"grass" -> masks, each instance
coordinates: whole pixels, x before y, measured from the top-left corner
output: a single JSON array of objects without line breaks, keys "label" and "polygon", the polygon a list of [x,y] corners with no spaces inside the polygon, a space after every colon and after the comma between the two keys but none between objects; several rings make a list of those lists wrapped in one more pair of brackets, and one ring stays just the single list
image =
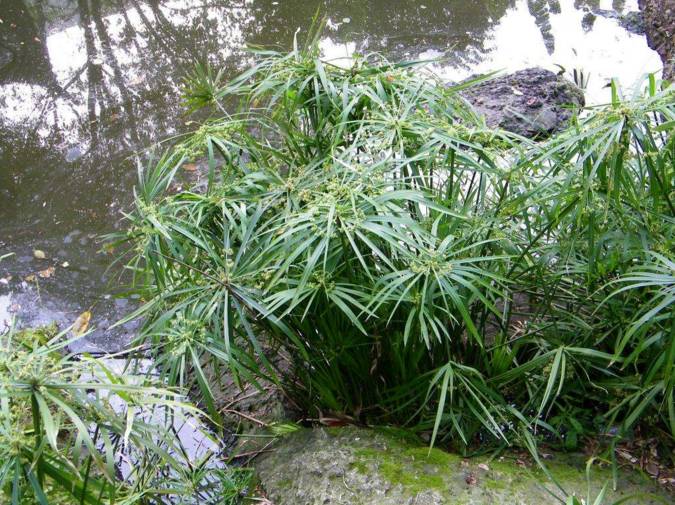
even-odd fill
[{"label": "grass", "polygon": [[[421,72],[417,63],[391,63],[376,55],[356,59],[348,69],[320,60],[315,40],[286,54],[257,49],[257,63],[230,83],[211,70],[200,68],[185,89],[188,107],[213,106],[217,113],[194,133],[140,173],[134,210],[127,215],[128,232],[113,237],[134,276],[134,287],[147,303],[129,317],[145,319],[138,341],[153,351],[163,382],[197,390],[206,411],[218,419],[211,378],[226,369],[238,380],[255,382],[260,376],[278,382],[312,415],[331,413],[365,423],[389,423],[428,433],[433,443],[468,451],[479,444],[536,446],[539,442],[574,450],[587,436],[614,444],[634,436],[656,436],[668,454],[675,435],[673,391],[675,346],[675,225],[675,159],[673,87],[660,89],[652,76],[642,94],[625,99],[613,82],[611,102],[575,117],[567,130],[540,143],[486,127],[460,96],[464,85],[448,86]],[[184,162],[204,159],[207,166],[207,187],[174,193],[170,186]],[[290,373],[276,368],[273,353],[282,347],[292,360]],[[227,114],[225,104],[239,103],[238,112]]]}]

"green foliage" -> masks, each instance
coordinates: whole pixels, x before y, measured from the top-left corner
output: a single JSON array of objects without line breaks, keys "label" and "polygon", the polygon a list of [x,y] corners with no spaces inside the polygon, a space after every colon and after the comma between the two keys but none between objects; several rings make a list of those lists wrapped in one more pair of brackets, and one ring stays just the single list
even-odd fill
[{"label": "green foliage", "polygon": [[[623,101],[615,87],[611,104],[588,111],[565,132],[541,144],[484,126],[457,93],[470,83],[450,87],[421,72],[415,63],[391,64],[375,56],[357,60],[347,69],[320,60],[315,44],[287,54],[255,50],[258,62],[241,76],[209,93],[210,102],[240,100],[240,112],[206,122],[192,137],[142,173],[134,211],[128,217],[129,232],[114,237],[118,246],[127,245],[136,287],[147,303],[131,316],[146,318],[140,340],[156,353],[161,374],[169,383],[195,386],[212,416],[217,415],[212,388],[221,368],[249,381],[261,376],[281,381],[306,410],[411,426],[432,434],[432,439],[467,446],[478,440],[531,443],[542,433],[571,449],[589,432],[624,437],[638,425],[674,436],[673,387],[673,283],[675,156],[673,91],[651,88],[645,96]],[[183,161],[202,152],[208,162],[207,187],[173,194],[166,190]],[[272,356],[279,347],[291,358],[291,372],[279,370]]]},{"label": "green foliage", "polygon": [[[116,372],[103,361],[83,356],[77,358],[62,352],[68,344],[67,331],[58,335],[54,329],[28,330],[19,331],[12,327],[8,333],[0,336],[0,500],[9,504],[164,504],[167,496],[197,497],[208,480],[210,488],[228,492],[241,491],[245,475],[209,468],[202,462],[185,462],[172,430],[166,427],[188,414],[196,415],[198,410],[182,402],[180,396],[145,378]],[[217,503],[236,503],[233,498]],[[223,485],[215,488],[214,478]]]}]

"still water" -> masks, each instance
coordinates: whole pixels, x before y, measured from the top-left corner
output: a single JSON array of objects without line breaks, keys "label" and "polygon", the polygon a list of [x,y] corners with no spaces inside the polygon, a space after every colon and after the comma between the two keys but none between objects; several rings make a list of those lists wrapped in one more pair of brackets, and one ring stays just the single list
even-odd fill
[{"label": "still water", "polygon": [[[393,59],[445,57],[433,70],[452,81],[496,69],[513,70],[537,65],[556,70],[582,69],[591,76],[586,100],[596,104],[609,98],[605,84],[614,76],[628,87],[647,72],[658,72],[662,64],[643,36],[626,30],[617,15],[637,10],[637,0],[127,0],[0,0],[0,255],[14,253],[0,262],[0,327],[15,314],[25,325],[54,321],[67,326],[83,311],[91,309],[96,330],[79,349],[112,350],[122,347],[134,330],[133,324],[109,333],[106,328],[133,306],[135,300],[110,296],[110,256],[101,253],[97,236],[120,227],[120,212],[130,203],[137,165],[144,163],[153,144],[192,127],[179,101],[181,77],[199,60],[208,60],[231,76],[246,67],[249,59],[244,49],[249,44],[290,48],[295,30],[307,28],[318,11],[330,19],[321,43],[326,58],[344,58],[355,52],[380,51]],[[44,251],[46,259],[36,259],[34,250]]]}]

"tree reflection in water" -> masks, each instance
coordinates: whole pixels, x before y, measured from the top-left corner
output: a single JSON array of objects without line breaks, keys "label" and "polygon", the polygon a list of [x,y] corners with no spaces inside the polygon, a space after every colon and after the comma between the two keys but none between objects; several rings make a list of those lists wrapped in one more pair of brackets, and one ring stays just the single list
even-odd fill
[{"label": "tree reflection in water", "polygon": [[[180,79],[198,61],[210,61],[228,76],[244,68],[249,60],[243,48],[247,44],[289,47],[297,28],[307,28],[318,10],[329,15],[331,22],[321,45],[330,53],[381,51],[395,59],[445,55],[451,78],[462,78],[496,52],[494,44],[502,44],[524,27],[535,24],[549,55],[557,49],[551,21],[562,5],[581,11],[595,8],[598,0],[557,0],[375,0],[359,2],[335,0],[0,0],[0,165],[0,248],[26,254],[34,244],[54,243],[54,248],[67,248],[62,241],[75,229],[92,233],[106,232],[115,226],[120,208],[130,200],[136,164],[144,155],[133,155],[158,141],[186,130],[188,118],[180,104]],[[96,257],[94,245],[80,246],[80,255],[92,258],[89,291],[103,293],[102,272],[110,259]],[[499,26],[515,12],[521,18],[510,33],[498,35]],[[59,296],[66,282],[76,292],[83,279],[60,277]],[[16,265],[18,276],[31,266]],[[616,8],[623,8],[624,0],[615,0]],[[520,49],[525,52],[533,50],[526,44]]]}]

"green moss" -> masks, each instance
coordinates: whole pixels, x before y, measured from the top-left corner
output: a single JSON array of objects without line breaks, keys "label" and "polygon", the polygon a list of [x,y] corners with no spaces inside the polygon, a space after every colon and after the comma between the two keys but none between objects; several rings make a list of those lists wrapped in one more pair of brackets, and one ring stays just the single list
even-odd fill
[{"label": "green moss", "polygon": [[510,488],[513,489],[513,486],[508,486],[504,480],[499,478],[486,478],[483,480],[483,484],[486,489],[497,491],[502,491],[506,490]]},{"label": "green moss", "polygon": [[[382,436],[376,446],[354,448],[355,459],[351,466],[361,474],[371,474],[375,468],[384,480],[388,480],[392,485],[401,485],[406,492],[414,495],[426,490],[445,491],[461,482],[461,456],[449,453],[437,448],[431,448],[411,443],[412,439],[410,432],[401,432],[403,430],[377,429]],[[498,493],[506,491],[526,493],[533,482],[547,482],[545,474],[537,467],[527,468],[519,466],[514,459],[486,461],[491,471],[482,475],[480,479],[486,489]],[[562,483],[584,482],[585,474],[579,468],[584,462],[571,457],[559,456],[561,460],[548,462],[549,469],[558,481]],[[606,476],[604,469],[594,473],[594,481],[599,477],[603,482]],[[477,465],[477,461],[471,461],[471,466]]]},{"label": "green moss", "polygon": [[354,451],[355,456],[360,459],[365,460],[377,460],[381,457],[386,456],[388,451],[385,449],[361,448],[355,448]]},{"label": "green moss", "polygon": [[280,480],[276,482],[276,486],[283,489],[287,489],[291,487],[293,485],[293,481],[290,479],[280,479]]},{"label": "green moss", "polygon": [[[408,492],[415,495],[428,490],[434,490],[441,491],[448,488],[443,475],[437,472],[457,463],[460,459],[439,449],[430,450],[426,447],[401,447],[394,445],[387,449],[365,448],[354,449],[356,459],[351,465],[359,472],[365,474],[371,471],[372,466],[376,466],[381,476],[393,485],[400,485]],[[433,467],[434,471],[430,471]]]},{"label": "green moss", "polygon": [[358,473],[364,474],[368,474],[370,470],[369,471],[369,467],[365,462],[357,460],[352,462],[351,465]]},{"label": "green moss", "polygon": [[417,445],[421,443],[421,439],[412,431],[397,427],[389,426],[378,426],[373,428],[374,431],[383,435],[390,439],[406,444]]},{"label": "green moss", "polygon": [[330,426],[324,428],[325,433],[327,434],[335,437],[341,435],[343,428],[339,426]]},{"label": "green moss", "polygon": [[[316,498],[316,504],[330,496],[330,503],[375,503],[375,496],[386,489],[389,503],[406,503],[430,492],[440,497],[440,502],[455,505],[470,503],[522,503],[535,504],[552,503],[551,492],[561,495],[557,489],[536,466],[526,468],[517,464],[518,453],[504,453],[504,459],[475,458],[470,459],[438,449],[431,449],[423,445],[408,443],[395,435],[389,436],[380,430],[375,434],[364,429],[348,427],[332,431],[328,440],[321,434],[327,430],[307,430],[294,433],[295,440],[286,451],[267,461],[265,472],[282,483],[274,487],[282,498],[278,503],[297,503],[298,472],[302,472],[309,458],[312,469],[319,463],[320,467],[312,481],[302,480],[303,493],[312,488],[312,499]],[[557,480],[568,492],[583,496],[587,493],[585,466],[586,456],[555,453],[553,460],[546,461],[548,467]],[[637,492],[643,496],[654,488],[648,484],[633,486],[624,475],[620,493],[607,492],[608,503]],[[591,472],[591,494],[594,498],[611,475],[608,469],[594,466]],[[325,459],[336,458],[336,464],[328,467],[343,469],[343,464],[348,462],[350,475],[333,472],[324,473]],[[280,475],[288,461],[295,457],[299,461],[287,472]],[[339,461],[340,455],[335,454],[336,447],[349,460]],[[471,474],[477,478],[475,484],[468,483],[466,477]],[[645,500],[626,503],[658,503],[645,497]],[[344,489],[346,484],[353,495],[346,495]],[[318,459],[310,460],[315,452],[319,455]],[[353,478],[355,474],[369,478]]]},{"label": "green moss", "polygon": [[440,475],[428,473],[415,468],[412,469],[403,462],[399,462],[392,458],[388,458],[380,462],[379,469],[382,476],[392,484],[400,484],[406,490],[414,495],[430,490],[443,490],[446,486],[444,480]]},{"label": "green moss", "polygon": [[456,465],[460,460],[460,458],[437,448],[432,448],[431,450],[427,447],[417,447],[406,449],[403,454],[417,462],[429,464],[441,467],[452,465]]}]

